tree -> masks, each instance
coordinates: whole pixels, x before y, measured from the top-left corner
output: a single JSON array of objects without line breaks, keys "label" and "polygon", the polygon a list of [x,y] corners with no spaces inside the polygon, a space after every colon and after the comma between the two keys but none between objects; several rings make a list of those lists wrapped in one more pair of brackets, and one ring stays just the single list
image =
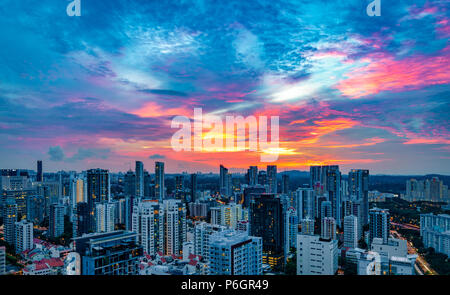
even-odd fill
[{"label": "tree", "polygon": [[288,260],[286,264],[285,271],[286,275],[296,275],[297,269],[297,267],[296,254],[294,254],[293,258]]},{"label": "tree", "polygon": [[367,249],[368,247],[367,243],[365,242],[364,238],[361,238],[358,242],[358,247],[362,249]]}]

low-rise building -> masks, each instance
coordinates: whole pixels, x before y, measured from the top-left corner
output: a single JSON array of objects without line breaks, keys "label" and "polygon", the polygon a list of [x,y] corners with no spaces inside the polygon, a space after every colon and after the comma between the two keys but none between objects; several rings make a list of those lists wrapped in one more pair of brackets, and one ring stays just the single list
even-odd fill
[{"label": "low-rise building", "polygon": [[297,275],[334,275],[338,268],[338,244],[337,240],[325,240],[316,235],[310,235],[298,234],[297,239]]}]

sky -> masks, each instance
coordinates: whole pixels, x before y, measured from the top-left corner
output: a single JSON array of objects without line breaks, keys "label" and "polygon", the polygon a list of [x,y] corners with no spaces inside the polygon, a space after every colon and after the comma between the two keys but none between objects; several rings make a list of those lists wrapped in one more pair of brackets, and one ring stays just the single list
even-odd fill
[{"label": "sky", "polygon": [[[371,174],[450,174],[450,23],[450,1],[381,1],[381,16],[368,17],[366,7],[371,1],[276,1],[270,0],[228,1],[115,1],[81,0],[81,16],[68,17],[66,7],[71,1],[58,0],[22,1],[1,0],[0,12],[0,168],[35,169],[36,160],[43,159],[45,171],[90,169],[98,167],[120,172],[134,167],[134,160],[143,161],[146,169],[153,172],[155,161],[164,161],[167,172],[217,172],[220,164],[239,171],[253,165],[277,164],[279,170],[308,170],[309,165],[338,164],[344,172],[352,168],[370,169]],[[193,117],[194,108],[202,108],[204,113],[239,116],[280,116],[279,157],[275,163],[260,163],[261,151],[173,151],[170,140],[177,129],[170,128],[174,116]]]}]

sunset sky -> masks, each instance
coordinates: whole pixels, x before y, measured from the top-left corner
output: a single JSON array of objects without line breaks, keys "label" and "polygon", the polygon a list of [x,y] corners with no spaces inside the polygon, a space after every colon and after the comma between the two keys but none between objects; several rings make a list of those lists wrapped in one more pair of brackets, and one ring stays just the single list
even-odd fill
[{"label": "sunset sky", "polygon": [[100,167],[114,171],[124,171],[134,167],[134,160],[143,161],[146,169],[153,172],[155,160],[166,162],[166,172],[217,172],[219,164],[239,170],[253,164],[264,168],[268,163],[260,163],[260,152],[174,152],[169,143],[176,129],[170,128],[173,117],[180,115],[192,117],[195,107],[201,107],[204,113],[223,115],[280,116],[280,153],[277,170],[307,170],[309,165],[326,164],[340,165],[345,173],[351,168],[370,169],[370,174],[420,174],[433,173],[450,174],[450,1],[382,1],[381,17],[367,17],[365,0],[341,1],[206,1],[109,1],[81,0],[82,17],[68,17],[65,6],[71,1],[57,0],[24,1],[6,0],[0,6],[0,168],[16,168],[35,169],[35,160],[42,159],[45,171],[80,170]]}]

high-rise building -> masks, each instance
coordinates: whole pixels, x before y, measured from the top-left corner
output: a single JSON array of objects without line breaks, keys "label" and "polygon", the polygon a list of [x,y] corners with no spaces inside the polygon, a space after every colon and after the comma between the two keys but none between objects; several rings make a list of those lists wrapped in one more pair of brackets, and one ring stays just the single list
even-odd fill
[{"label": "high-rise building", "polygon": [[80,202],[86,202],[86,187],[84,179],[80,177],[79,177],[72,179],[70,193],[73,207],[75,208],[75,205]]},{"label": "high-rise building", "polygon": [[214,233],[211,237],[209,261],[209,274],[214,275],[262,275],[262,239],[258,237],[249,236],[245,233],[232,230],[226,230],[228,231]]},{"label": "high-rise building", "polygon": [[390,230],[390,214],[388,209],[372,208],[369,212],[369,245],[374,238],[381,238],[383,241],[383,243],[387,243],[388,241]]},{"label": "high-rise building", "polygon": [[362,237],[363,226],[362,217],[363,214],[362,209],[362,200],[347,200],[343,203],[344,209],[344,216],[350,216],[352,215],[356,217],[358,222],[358,239]]},{"label": "high-rise building", "polygon": [[45,200],[44,196],[38,195],[34,195],[30,196],[27,196],[26,201],[26,209],[27,207],[26,219],[34,223],[35,224],[39,224],[44,220],[45,210]]},{"label": "high-rise building", "polygon": [[359,233],[358,226],[359,226],[357,217],[353,215],[349,215],[344,217],[344,239],[343,246],[345,247],[352,248],[356,248],[358,245],[359,236],[358,233]]},{"label": "high-rise building", "polygon": [[163,239],[162,252],[166,255],[180,255],[182,250],[183,243],[186,242],[187,237],[186,212],[185,204],[180,200],[168,199],[163,202],[160,211],[160,219],[163,223]]},{"label": "high-rise building", "polygon": [[6,272],[6,248],[4,246],[0,246],[0,275],[4,275]]},{"label": "high-rise building", "polygon": [[7,198],[5,203],[3,207],[3,212],[4,234],[4,240],[9,244],[14,247],[15,243],[15,224],[17,221],[17,213],[18,215],[17,205],[14,200],[15,199],[9,198]]},{"label": "high-rise building", "polygon": [[188,203],[188,208],[189,216],[194,217],[206,218],[208,214],[208,207],[209,209],[208,203],[203,203],[196,201],[198,202],[193,203],[193,202]]},{"label": "high-rise building", "polygon": [[341,174],[339,170],[339,166],[335,165],[328,166],[310,166],[310,187],[313,188],[318,185],[322,188],[319,190],[328,193],[328,199],[331,203],[332,215],[335,219],[338,226],[341,226],[341,219],[342,221],[341,212]]},{"label": "high-rise building", "polygon": [[435,215],[431,213],[426,214],[420,214],[420,234],[425,247],[432,247],[436,252],[445,254],[450,257],[450,215],[444,214]]},{"label": "high-rise building", "polygon": [[368,201],[369,183],[369,170],[353,169],[349,172],[348,183],[348,187],[350,196],[355,196],[355,198],[361,202],[362,210],[362,218],[361,223],[364,227],[364,225],[368,224],[369,200]]},{"label": "high-rise building", "polygon": [[166,199],[165,198],[165,180],[164,163],[162,162],[155,162],[155,199],[161,202]]},{"label": "high-rise building", "polygon": [[269,193],[276,194],[277,194],[277,166],[275,165],[267,165],[267,179],[269,187]]},{"label": "high-rise building", "polygon": [[154,192],[154,190],[152,194],[151,178],[150,173],[146,170],[144,170],[144,199],[148,199],[147,200],[152,198]]},{"label": "high-rise building", "polygon": [[61,236],[64,232],[64,215],[65,207],[62,205],[57,204],[54,204],[50,205],[49,226],[48,231],[50,236],[55,238]]},{"label": "high-rise building", "polygon": [[195,202],[196,201],[197,193],[197,174],[191,174],[190,181],[191,186],[190,188],[191,202]]},{"label": "high-rise building", "polygon": [[136,196],[136,177],[135,173],[131,170],[130,170],[126,172],[124,176],[124,194],[126,197],[131,196]]},{"label": "high-rise building", "polygon": [[284,208],[283,203],[275,194],[262,194],[258,195],[255,195],[251,203],[249,216],[251,236],[263,237],[263,260],[265,264],[268,264],[275,270],[284,268],[285,259],[286,225],[286,208]]},{"label": "high-rise building", "polygon": [[226,168],[222,165],[220,165],[219,184],[220,193],[224,195],[228,195],[229,191],[228,193],[227,181],[228,169]]},{"label": "high-rise building", "polygon": [[75,217],[76,213],[76,208],[78,203],[87,201],[85,199],[85,198],[87,194],[86,190],[87,190],[84,179],[80,177],[76,177],[76,178],[71,179],[70,190],[70,214],[71,222],[74,222]]},{"label": "high-rise building", "polygon": [[84,202],[81,202],[77,204],[76,209],[76,213],[73,224],[73,237],[80,237],[84,234],[88,233],[89,231],[89,225],[90,213],[88,203]]},{"label": "high-rise building", "polygon": [[235,228],[238,221],[243,220],[243,212],[241,204],[230,203],[226,205],[225,204],[219,205],[221,206],[211,208],[211,224],[227,226],[231,228]]},{"label": "high-rise building", "polygon": [[300,222],[300,233],[306,235],[314,235],[315,223],[314,219],[308,218],[304,219],[303,218]]},{"label": "high-rise building", "polygon": [[136,161],[135,163],[136,187],[136,195],[137,197],[142,199],[144,196],[144,166],[142,162],[140,161]]},{"label": "high-rise building", "polygon": [[87,171],[87,201],[89,209],[89,230],[95,233],[96,227],[95,218],[95,205],[98,203],[108,201],[110,200],[110,181],[109,174],[108,170],[100,169],[92,169]]},{"label": "high-rise building", "polygon": [[23,170],[17,169],[0,169],[0,179],[1,189],[11,191],[20,191],[26,189],[30,187],[30,181],[28,172]]},{"label": "high-rise building", "polygon": [[297,275],[333,275],[337,272],[338,266],[338,244],[337,240],[324,240],[316,235],[308,235],[298,234],[297,241]]},{"label": "high-rise building", "polygon": [[123,231],[113,231],[115,232],[89,234],[82,237],[74,238],[75,250],[81,257],[82,271],[82,275],[135,275],[139,274],[139,264],[143,254],[143,248],[136,243],[137,234],[133,232]]},{"label": "high-rise building", "polygon": [[111,202],[102,202],[96,204],[95,210],[96,232],[111,232],[115,230],[115,204]]},{"label": "high-rise building", "polygon": [[207,261],[209,261],[210,249],[210,242],[211,242],[210,238],[212,234],[217,232],[221,232],[227,229],[226,226],[210,224],[205,222],[201,222],[194,225],[194,253],[201,256],[206,258]]},{"label": "high-rise building", "polygon": [[132,222],[132,231],[138,233],[137,243],[143,247],[144,252],[151,255],[155,255],[158,251],[162,251],[164,232],[163,223],[159,213],[160,211],[160,205],[158,202],[148,201],[138,203],[133,209]]},{"label": "high-rise building", "polygon": [[307,218],[314,219],[315,217],[315,197],[314,190],[310,188],[298,188],[295,193],[295,200],[296,208],[299,220],[305,219]]},{"label": "high-rise building", "polygon": [[336,222],[337,226],[341,226],[342,219],[341,215],[342,215],[341,207],[342,209],[341,200],[341,191],[340,187],[341,181],[341,174],[338,166],[329,166],[326,176],[327,177],[326,190],[328,193],[328,198],[331,203],[332,209],[332,215]]},{"label": "high-rise building", "polygon": [[297,213],[295,209],[295,208],[292,207],[288,209],[288,221],[289,227],[288,231],[289,243],[289,248],[295,248],[296,246],[296,242],[298,231],[299,221]]},{"label": "high-rise building", "polygon": [[262,170],[258,172],[258,184],[265,187],[268,183],[267,182],[267,172]]},{"label": "high-rise building", "polygon": [[43,173],[42,164],[42,160],[38,160],[37,163],[37,170],[36,181],[39,182],[43,182]]},{"label": "high-rise building", "polygon": [[247,171],[248,182],[247,182],[250,186],[254,186],[258,184],[258,167],[256,166],[250,166],[248,170]]},{"label": "high-rise building", "polygon": [[15,225],[15,250],[17,254],[24,252],[22,251],[33,249],[33,223],[25,220],[21,220],[20,222],[16,222]]},{"label": "high-rise building", "polygon": [[285,174],[282,174],[281,191],[282,194],[288,194],[290,192],[289,185],[289,175],[284,173]]},{"label": "high-rise building", "polygon": [[332,206],[330,201],[323,201],[321,204],[321,212],[320,216],[322,220],[324,218],[327,217],[332,217]]},{"label": "high-rise building", "polygon": [[332,217],[323,217],[321,221],[321,238],[327,240],[335,240],[336,238],[336,222],[334,218]]}]

